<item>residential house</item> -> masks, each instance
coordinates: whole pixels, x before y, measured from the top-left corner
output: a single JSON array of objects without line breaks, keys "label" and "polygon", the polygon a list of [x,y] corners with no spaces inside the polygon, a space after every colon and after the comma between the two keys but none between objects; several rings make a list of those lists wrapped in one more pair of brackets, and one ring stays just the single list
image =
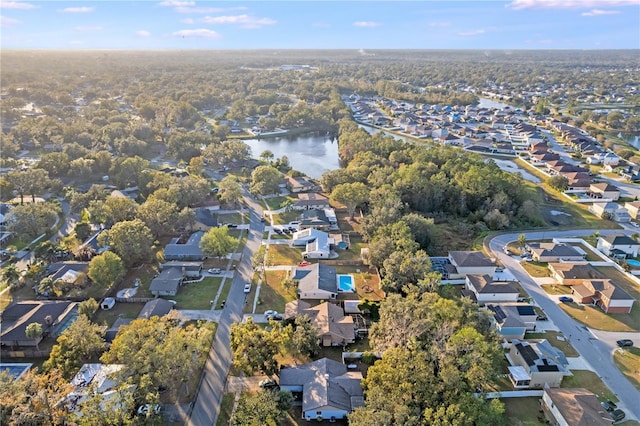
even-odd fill
[{"label": "residential house", "polygon": [[583,388],[545,388],[542,399],[542,405],[545,413],[553,425],[564,426],[610,426],[613,422],[611,418],[602,406],[597,396],[593,393]]},{"label": "residential house", "polygon": [[290,191],[294,193],[304,192],[311,191],[315,189],[317,185],[312,181],[308,179],[303,177],[298,177],[288,176],[284,179],[286,180],[285,184],[287,188]]},{"label": "residential house", "polygon": [[199,247],[200,241],[205,232],[202,231],[195,231],[185,243],[179,243],[180,239],[176,238],[172,239],[170,243],[165,246],[164,255],[164,259],[168,261],[176,260],[179,261],[195,261],[204,260],[206,257]]},{"label": "residential house", "polygon": [[578,300],[582,304],[591,304],[599,307],[606,313],[630,313],[635,299],[621,288],[617,286],[608,279],[584,279],[581,284],[574,285],[572,288],[572,293]]},{"label": "residential house", "polygon": [[285,308],[284,319],[289,319],[299,315],[307,315],[310,319],[313,325],[318,331],[319,342],[321,346],[343,346],[355,342],[356,333],[353,319],[350,315],[344,316],[344,310],[339,306],[329,302],[325,302],[313,307],[308,303],[302,300],[298,300],[287,303]]},{"label": "residential house", "polygon": [[462,293],[478,303],[479,306],[483,306],[487,303],[510,302],[516,302],[519,296],[519,291],[511,282],[505,282],[493,281],[492,275],[467,275],[465,281],[465,291]]},{"label": "residential house", "polygon": [[616,203],[612,202],[605,203],[594,203],[589,207],[589,211],[595,215],[602,218],[608,217],[615,222],[626,223],[631,221],[631,217],[625,208]]},{"label": "residential house", "polygon": [[494,261],[487,258],[479,251],[451,251],[448,256],[451,264],[455,269],[455,272],[449,271],[450,279],[463,278],[467,275],[486,275],[493,276],[497,266]]},{"label": "residential house", "polygon": [[509,342],[514,339],[523,339],[527,331],[535,330],[535,323],[537,315],[532,305],[520,303],[518,304],[487,304],[486,307],[492,314],[491,319],[493,325],[501,336]]},{"label": "residential house", "polygon": [[585,260],[584,259],[587,254],[573,246],[565,244],[550,242],[552,243],[540,242],[541,243],[528,243],[527,247],[532,255],[533,260],[537,262],[572,262]]},{"label": "residential house", "polygon": [[548,266],[551,276],[562,285],[576,285],[581,284],[584,279],[594,279],[601,278],[600,273],[592,266],[586,262],[580,263],[549,263]]},{"label": "residential house", "polygon": [[300,222],[299,229],[303,229],[312,228],[323,230],[328,230],[332,225],[329,221],[326,215],[324,210],[312,209],[310,210],[304,210],[302,213]]},{"label": "residential house", "polygon": [[[20,301],[10,305],[1,313],[0,334],[0,345],[4,347],[14,348],[27,347],[35,347],[45,338],[49,336],[56,336],[59,330],[67,326],[77,318],[77,302],[63,301]],[[43,332],[43,336],[36,338],[30,338],[26,336],[26,327],[32,323],[38,323],[42,326]]]},{"label": "residential house", "polygon": [[206,207],[200,207],[193,209],[195,216],[193,223],[190,229],[193,231],[206,231],[219,225],[217,215],[213,213],[211,209]]},{"label": "residential house", "polygon": [[327,234],[326,232],[322,231],[312,228],[306,228],[308,229],[301,230],[293,233],[291,245],[296,246],[304,246],[310,242],[315,240],[319,236],[323,234]]},{"label": "residential house", "polygon": [[568,373],[567,369],[568,362],[562,351],[550,345],[546,340],[536,341],[524,341],[512,339],[509,355],[510,362],[513,366],[508,367],[510,379],[516,388],[541,389],[545,387],[555,388],[560,386],[563,376]]},{"label": "residential house", "polygon": [[140,318],[149,319],[154,316],[162,317],[170,312],[173,308],[174,304],[167,300],[158,298],[150,301],[145,304],[139,314],[137,318],[140,319]]},{"label": "residential house", "polygon": [[322,210],[330,207],[329,200],[328,198],[321,194],[311,192],[313,193],[302,193],[298,194],[298,198],[292,205],[293,209],[299,210],[318,209]]},{"label": "residential house", "polygon": [[355,371],[348,371],[345,364],[325,358],[306,364],[294,367],[281,369],[279,383],[281,389],[289,392],[302,392],[302,415],[305,420],[326,420],[333,421],[344,418],[353,410],[364,405],[364,395],[361,387],[362,373]]},{"label": "residential house", "polygon": [[321,233],[314,240],[306,244],[306,247],[302,254],[304,259],[326,259],[339,257],[334,250],[335,246],[335,241],[326,233]]},{"label": "residential house", "polygon": [[89,264],[89,262],[66,261],[64,262],[59,262],[51,264],[47,268],[48,276],[53,282],[60,280],[70,284],[81,286],[85,284],[87,280],[87,275]]},{"label": "residential house", "polygon": [[606,153],[600,152],[587,157],[586,161],[588,164],[592,164],[596,165],[601,164],[606,166],[610,166],[615,167],[620,163],[621,158],[615,154],[611,152]]},{"label": "residential house", "polygon": [[179,269],[185,277],[196,278],[200,276],[203,267],[203,263],[195,261],[190,262],[186,261],[169,261],[160,265],[160,270],[163,271],[167,269],[174,268]]},{"label": "residential house", "polygon": [[178,268],[165,268],[151,281],[150,288],[150,292],[155,296],[175,296],[179,288],[182,284],[184,280],[184,273]]},{"label": "residential house", "polygon": [[591,184],[587,193],[590,197],[595,198],[601,198],[608,199],[612,201],[618,200],[620,196],[620,190],[615,186],[605,182]]},{"label": "residential house", "polygon": [[[116,405],[123,405],[120,401],[120,394],[116,391],[123,379],[121,375],[125,369],[125,365],[121,364],[96,364],[84,364],[79,371],[73,378],[69,384],[74,388],[65,398],[65,405],[69,412],[74,413],[80,417],[82,416],[81,405],[88,400],[97,396],[101,398],[101,406],[109,402]],[[134,385],[128,385],[129,390],[133,391],[137,387]]]},{"label": "residential house", "polygon": [[338,290],[336,272],[336,268],[326,265],[317,263],[309,266],[301,267],[293,267],[291,274],[291,279],[298,282],[298,294],[300,299],[329,300],[337,298]]},{"label": "residential house", "polygon": [[629,257],[634,258],[638,256],[638,249],[640,248],[640,244],[634,239],[623,234],[611,234],[613,235],[600,236],[598,239],[596,248],[601,252],[608,256],[620,259],[623,259]]},{"label": "residential house", "polygon": [[625,202],[624,207],[627,211],[631,217],[631,218],[636,220],[640,218],[638,214],[640,211],[640,201],[634,201],[632,202]]}]

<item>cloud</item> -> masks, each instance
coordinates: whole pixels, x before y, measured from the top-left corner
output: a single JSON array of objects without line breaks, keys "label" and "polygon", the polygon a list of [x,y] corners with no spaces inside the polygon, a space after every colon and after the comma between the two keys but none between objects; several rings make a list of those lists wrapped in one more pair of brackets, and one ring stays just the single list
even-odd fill
[{"label": "cloud", "polygon": [[515,10],[530,9],[534,8],[543,9],[551,9],[592,8],[605,7],[628,6],[638,6],[638,0],[511,0],[513,1],[505,6]]},{"label": "cloud", "polygon": [[173,36],[178,37],[186,38],[187,37],[204,38],[217,39],[221,38],[220,34],[215,31],[207,29],[188,29],[186,30],[181,30],[173,33]]},{"label": "cloud", "polygon": [[353,26],[357,27],[368,28],[373,28],[381,26],[382,24],[378,22],[370,21],[357,21],[353,23]]},{"label": "cloud", "polygon": [[39,6],[34,5],[29,3],[12,1],[4,1],[0,2],[0,8],[7,9],[29,10],[38,8]]},{"label": "cloud", "polygon": [[215,17],[207,16],[201,19],[202,22],[209,24],[228,24],[239,25],[241,28],[254,29],[260,28],[264,26],[277,24],[275,20],[268,18],[259,18],[246,15],[230,15],[226,16],[217,16]]},{"label": "cloud", "polygon": [[475,36],[483,34],[486,32],[484,29],[481,29],[477,30],[472,30],[470,31],[458,32],[459,37],[460,36]]},{"label": "cloud", "polygon": [[450,26],[451,23],[449,22],[431,22],[427,25],[430,27],[446,27]]},{"label": "cloud", "polygon": [[187,14],[187,13],[200,14],[207,14],[224,13],[236,11],[240,11],[247,10],[247,7],[242,6],[225,8],[213,7],[200,7],[184,6],[180,6],[173,9],[177,12]]},{"label": "cloud", "polygon": [[621,11],[612,10],[592,9],[591,11],[585,12],[582,13],[581,16],[591,17],[593,16],[610,15],[619,14],[620,12]]},{"label": "cloud", "polygon": [[62,10],[63,12],[68,13],[88,13],[93,11],[95,9],[92,7],[84,6],[82,7],[69,7]]},{"label": "cloud", "polygon": [[157,4],[160,6],[171,7],[179,7],[194,6],[196,2],[192,1],[191,1],[169,0],[165,0]]},{"label": "cloud", "polygon": [[73,29],[76,31],[100,31],[104,28],[101,26],[78,26]]},{"label": "cloud", "polygon": [[3,16],[0,16],[0,25],[4,27],[7,27],[16,25],[21,23],[21,21]]},{"label": "cloud", "polygon": [[148,37],[152,34],[148,31],[144,30],[139,30],[135,32],[136,35],[140,37]]}]

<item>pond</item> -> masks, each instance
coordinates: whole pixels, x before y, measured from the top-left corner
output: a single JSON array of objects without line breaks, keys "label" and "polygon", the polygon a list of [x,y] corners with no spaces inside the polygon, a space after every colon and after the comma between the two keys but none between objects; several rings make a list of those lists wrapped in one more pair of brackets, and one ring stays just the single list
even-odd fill
[{"label": "pond", "polygon": [[338,150],[338,139],[323,135],[311,134],[313,135],[303,135],[291,137],[282,137],[259,139],[249,139],[243,141],[251,148],[252,158],[259,158],[261,153],[268,149],[274,154],[275,158],[279,158],[283,156],[287,157],[292,168],[301,172],[312,178],[319,179],[323,173],[327,171],[341,168]]}]

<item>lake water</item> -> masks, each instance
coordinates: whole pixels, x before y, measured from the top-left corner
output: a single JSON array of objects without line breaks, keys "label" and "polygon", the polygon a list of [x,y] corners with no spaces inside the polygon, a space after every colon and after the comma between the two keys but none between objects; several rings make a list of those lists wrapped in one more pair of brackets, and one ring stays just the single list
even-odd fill
[{"label": "lake water", "polygon": [[292,168],[301,172],[312,178],[319,179],[323,173],[327,171],[341,168],[338,152],[338,144],[337,139],[332,139],[327,136],[307,135],[302,135],[295,137],[282,137],[262,139],[251,139],[243,141],[251,148],[252,157],[257,159],[263,151],[270,150],[277,159],[286,155]]},{"label": "lake water", "polygon": [[508,106],[511,107],[510,105],[492,100],[493,99],[483,98],[479,98],[479,102],[477,106],[477,107],[482,108],[491,108],[502,109]]}]

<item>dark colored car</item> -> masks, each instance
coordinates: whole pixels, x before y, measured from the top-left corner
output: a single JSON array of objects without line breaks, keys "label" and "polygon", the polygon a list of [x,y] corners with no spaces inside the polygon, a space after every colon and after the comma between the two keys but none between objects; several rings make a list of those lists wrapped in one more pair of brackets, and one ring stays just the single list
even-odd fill
[{"label": "dark colored car", "polygon": [[225,225],[229,228],[237,228],[238,226],[239,225],[235,224],[230,223]]},{"label": "dark colored car", "polygon": [[259,386],[264,389],[273,389],[278,387],[277,383],[274,380],[270,379],[264,379],[259,382]]},{"label": "dark colored car", "polygon": [[563,303],[569,303],[573,302],[573,299],[571,297],[565,296],[561,296],[560,298],[559,296],[559,301]]},{"label": "dark colored car", "polygon": [[632,347],[634,344],[632,340],[628,339],[623,339],[616,341],[616,343],[619,347]]},{"label": "dark colored car", "polygon": [[617,410],[617,405],[613,402],[609,400],[601,403],[601,404],[606,411],[609,412],[613,412],[616,408]]},{"label": "dark colored car", "polygon": [[544,315],[537,315],[537,318],[536,319],[540,321],[546,321],[549,319]]},{"label": "dark colored car", "polygon": [[610,417],[615,421],[613,422],[617,422],[625,418],[626,415],[624,411],[620,409],[616,409],[611,412],[610,413]]}]

